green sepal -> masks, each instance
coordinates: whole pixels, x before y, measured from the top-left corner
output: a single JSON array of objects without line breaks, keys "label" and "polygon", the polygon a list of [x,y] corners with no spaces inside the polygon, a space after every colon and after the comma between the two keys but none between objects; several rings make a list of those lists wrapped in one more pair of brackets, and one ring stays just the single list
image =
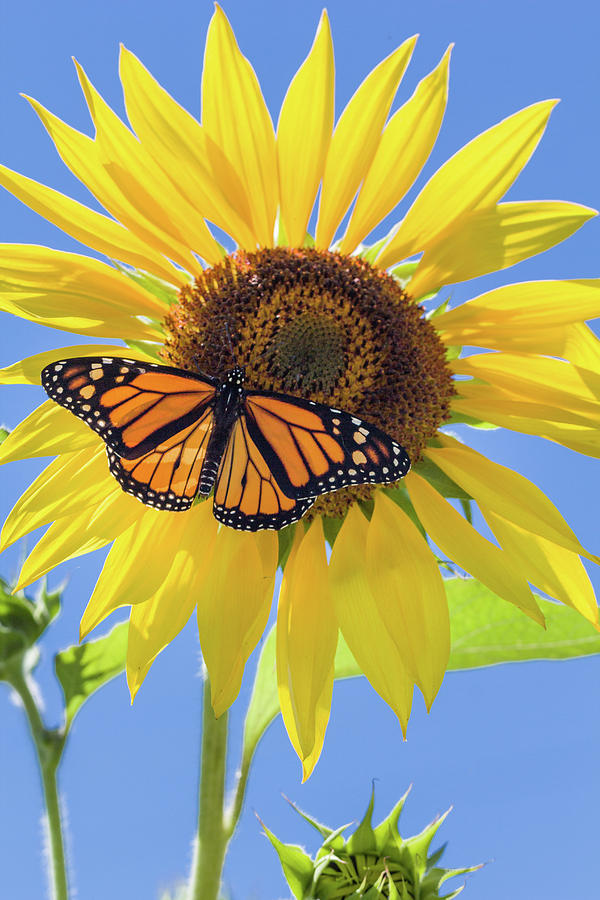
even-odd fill
[{"label": "green sepal", "polygon": [[55,672],[63,690],[66,710],[66,729],[70,727],[74,717],[85,701],[101,686],[121,673],[125,669],[128,631],[128,622],[116,625],[108,634],[100,638],[67,648],[55,655]]},{"label": "green sepal", "polygon": [[451,878],[456,877],[474,872],[482,868],[484,864],[478,864],[470,867],[447,869],[433,867],[425,876],[422,881],[422,900],[433,900],[433,898],[441,900],[451,900],[457,896],[464,890],[465,884],[460,885],[448,894],[440,895],[439,891],[443,883]]},{"label": "green sepal", "polygon": [[365,853],[375,853],[377,848],[376,836],[372,826],[372,817],[375,799],[374,787],[373,785],[370,801],[365,814],[356,831],[352,834],[347,843],[348,852],[352,854]]},{"label": "green sepal", "polygon": [[1,427],[0,425],[0,445],[7,438],[10,432],[8,428],[6,426],[2,425]]},{"label": "green sepal", "polygon": [[403,510],[420,532],[425,539],[427,539],[427,533],[418,516],[410,499],[407,491],[404,485],[385,489],[385,494],[397,505]]},{"label": "green sepal", "polygon": [[473,522],[472,507],[472,501],[460,497],[460,503],[465,517],[468,522],[471,526]]},{"label": "green sepal", "polygon": [[288,246],[288,240],[287,235],[281,216],[281,210],[278,208],[274,228],[274,243],[276,247]]},{"label": "green sepal", "polygon": [[[392,232],[387,234],[387,235],[371,245],[360,244],[354,254],[372,265],[383,248],[392,236]],[[396,225],[393,230],[397,229],[398,225]]]},{"label": "green sepal", "polygon": [[48,593],[45,578],[42,582],[35,599],[28,598],[22,590],[11,594],[11,587],[4,579],[0,578],[0,679],[2,675],[2,666],[12,658],[25,652],[34,645],[59,612],[62,588]]},{"label": "green sepal", "polygon": [[171,305],[177,300],[178,292],[178,288],[166,281],[143,270],[134,268],[112,260],[113,265],[121,272],[139,285],[148,292],[166,304]]},{"label": "green sepal", "polygon": [[277,531],[278,545],[278,565],[282,570],[284,569],[290,554],[294,539],[297,523],[293,523]]},{"label": "green sepal", "polygon": [[327,839],[333,834],[334,830],[316,820],[297,806],[293,801],[286,797],[284,798],[298,815],[299,815],[324,838]]},{"label": "green sepal", "polygon": [[163,345],[159,342],[155,342],[142,340],[130,340],[125,341],[126,345],[132,349],[141,351],[146,355],[151,357],[164,365],[164,361],[160,356],[159,352]]},{"label": "green sepal", "polygon": [[426,479],[435,490],[443,496],[449,498],[469,500],[473,499],[469,494],[448,476],[428,457],[423,457],[414,467],[415,473]]},{"label": "green sepal", "polygon": [[332,548],[344,522],[344,518],[328,517],[330,516],[323,516],[322,521],[325,539]]},{"label": "green sepal", "polygon": [[424,317],[426,319],[431,319],[436,317],[447,311],[451,298],[451,296],[449,296],[438,305],[427,312]]},{"label": "green sepal", "polygon": [[446,361],[451,361],[457,359],[462,351],[462,346],[458,345],[447,345],[445,353]]},{"label": "green sepal", "polygon": [[478,419],[463,413],[453,411],[444,425],[463,424],[475,428],[487,430],[497,430],[499,426]]},{"label": "green sepal", "polygon": [[303,243],[303,248],[314,248],[316,244],[315,238],[307,231]]},{"label": "green sepal", "polygon": [[420,878],[426,870],[431,842],[451,810],[447,810],[444,814],[435,819],[418,834],[407,839],[401,839],[398,834],[399,843],[403,852],[409,856],[416,867],[416,871]]},{"label": "green sepal", "polygon": [[399,832],[398,827],[399,819],[409,794],[412,788],[412,784],[399,800],[388,815],[374,830],[378,851],[381,855],[385,856],[394,851],[397,845],[396,839]]},{"label": "green sepal", "polygon": [[282,842],[261,822],[262,827],[278,855],[286,880],[296,900],[303,900],[310,896],[310,889],[312,884],[314,869],[314,865],[310,856],[299,845],[287,845]]}]

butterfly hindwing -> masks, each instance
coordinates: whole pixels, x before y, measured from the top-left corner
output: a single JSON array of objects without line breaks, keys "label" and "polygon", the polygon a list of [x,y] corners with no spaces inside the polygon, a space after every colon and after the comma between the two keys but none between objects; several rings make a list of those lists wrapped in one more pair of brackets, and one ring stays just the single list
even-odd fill
[{"label": "butterfly hindwing", "polygon": [[114,453],[125,459],[137,459],[197,421],[214,401],[217,381],[169,367],[120,357],[83,357],[60,360],[49,365],[42,371],[42,384],[50,397],[83,420],[100,435]]},{"label": "butterfly hindwing", "polygon": [[410,468],[410,461],[407,453],[399,444],[378,428],[348,413],[309,401],[269,392],[247,392],[245,399],[248,433],[286,496],[298,499],[313,497],[336,490],[347,485],[371,483],[382,484],[393,482],[405,476]]},{"label": "butterfly hindwing", "polygon": [[234,425],[220,466],[215,485],[213,511],[217,520],[228,526],[242,530],[280,529],[300,519],[315,501],[312,497],[303,499],[291,498],[284,493],[274,473],[250,436],[245,415],[241,415]]},{"label": "butterfly hindwing", "polygon": [[162,510],[182,511],[190,508],[198,492],[201,471],[214,423],[213,411],[208,407],[198,420],[162,442],[146,455],[132,460],[121,458],[108,446],[107,451],[110,470],[123,489],[147,505]]}]

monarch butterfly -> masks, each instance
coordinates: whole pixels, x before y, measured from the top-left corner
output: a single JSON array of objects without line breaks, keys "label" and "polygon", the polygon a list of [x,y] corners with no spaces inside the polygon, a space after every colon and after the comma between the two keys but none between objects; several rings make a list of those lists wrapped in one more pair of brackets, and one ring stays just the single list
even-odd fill
[{"label": "monarch butterfly", "polygon": [[219,378],[125,358],[90,357],[63,359],[48,365],[42,372],[42,384],[50,398],[85,421],[106,443],[110,470],[123,489],[147,505],[162,510],[187,510],[198,494],[208,496],[214,487],[213,513],[219,522],[239,530],[279,529],[301,518],[319,495],[353,484],[393,482],[405,476],[411,465],[406,451],[381,430],[346,412],[307,400],[269,391],[244,391],[244,368],[235,367]]}]

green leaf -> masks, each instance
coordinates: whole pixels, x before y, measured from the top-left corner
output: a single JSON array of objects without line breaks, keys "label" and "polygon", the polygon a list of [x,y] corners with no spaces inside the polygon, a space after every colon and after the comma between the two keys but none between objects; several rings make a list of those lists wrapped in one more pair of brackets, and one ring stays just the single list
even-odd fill
[{"label": "green leaf", "polygon": [[539,659],[554,660],[585,656],[600,653],[600,633],[578,613],[571,608],[536,597],[546,619],[546,631],[515,607],[500,598],[474,579],[454,577],[445,580],[451,623],[451,652],[448,668],[453,670],[475,668],[509,662]]},{"label": "green leaf", "polygon": [[76,713],[92,693],[124,670],[126,658],[128,623],[122,623],[117,625],[104,637],[78,645],[72,646],[57,654],[55,658],[55,670],[64,692],[66,707],[66,728],[69,728]]},{"label": "green leaf", "polygon": [[261,737],[279,712],[279,704],[276,673],[276,629],[274,625],[266,637],[261,651],[258,663],[251,697],[246,716],[244,729],[242,759],[246,762],[250,760]]},{"label": "green leaf", "polygon": [[62,592],[61,588],[49,593],[44,579],[35,599],[29,598],[22,590],[12,595],[11,586],[0,577],[0,669],[13,656],[24,652],[33,646],[59,612]]}]

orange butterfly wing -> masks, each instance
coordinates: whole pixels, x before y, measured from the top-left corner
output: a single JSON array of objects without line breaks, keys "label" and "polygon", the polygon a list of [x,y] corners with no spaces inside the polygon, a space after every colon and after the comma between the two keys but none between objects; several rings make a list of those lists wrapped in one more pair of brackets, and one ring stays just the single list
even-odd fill
[{"label": "orange butterfly wing", "polygon": [[215,485],[213,512],[217,520],[230,527],[243,530],[279,529],[301,518],[314,502],[314,498],[293,499],[286,495],[249,434],[246,417],[242,414],[235,423],[222,459]]},{"label": "orange butterfly wing", "polygon": [[336,490],[347,485],[368,483],[379,484],[391,483],[405,476],[410,468],[410,461],[407,453],[394,439],[376,427],[351,414],[310,401],[270,392],[247,392],[245,400],[249,435],[283,492],[289,497],[299,499],[316,496]]},{"label": "orange butterfly wing", "polygon": [[207,408],[213,404],[216,392],[214,381],[164,366],[122,358],[86,357],[58,361],[47,366],[42,372],[42,384],[50,397],[82,419],[100,435],[114,453],[125,459],[137,459],[199,420]]},{"label": "orange butterfly wing", "polygon": [[168,367],[124,358],[86,357],[56,361],[42,371],[42,384],[51,398],[85,421],[106,442],[110,470],[123,489],[147,505],[166,510],[183,510],[190,507],[198,491],[201,470],[214,424],[213,404],[216,393],[214,380]]}]

